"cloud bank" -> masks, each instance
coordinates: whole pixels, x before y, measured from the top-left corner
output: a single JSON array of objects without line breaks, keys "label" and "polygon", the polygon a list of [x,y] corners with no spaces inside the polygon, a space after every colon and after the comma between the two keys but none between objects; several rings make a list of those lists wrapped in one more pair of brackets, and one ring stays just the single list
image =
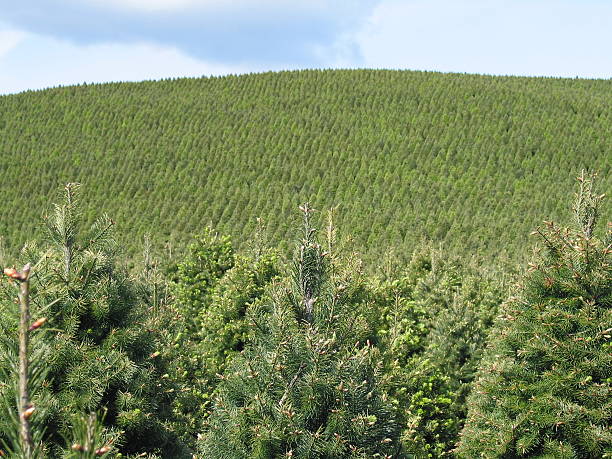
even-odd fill
[{"label": "cloud bank", "polygon": [[612,41],[612,2],[601,0],[24,0],[0,0],[0,94],[72,83],[156,79],[166,77],[213,75],[305,68],[385,68],[493,74],[612,78],[612,60],[608,46]]},{"label": "cloud bank", "polygon": [[[264,62],[273,67],[284,66],[290,68],[326,65],[321,62],[321,49],[335,43],[337,37],[356,27],[365,20],[376,3],[368,0],[338,0],[334,1],[312,0],[237,0],[233,1],[209,0],[37,0],[34,7],[31,2],[16,2],[12,0],[0,0],[3,21],[18,29],[80,44],[122,43],[127,44],[144,42],[173,47],[195,58],[232,64]],[[354,54],[351,59],[359,59]]]}]

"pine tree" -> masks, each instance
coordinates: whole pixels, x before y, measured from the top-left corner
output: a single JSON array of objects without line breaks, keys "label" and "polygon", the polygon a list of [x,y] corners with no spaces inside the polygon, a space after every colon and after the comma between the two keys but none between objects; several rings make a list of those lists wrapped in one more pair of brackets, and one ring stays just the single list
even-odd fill
[{"label": "pine tree", "polygon": [[595,235],[599,205],[604,196],[595,194],[592,175],[583,174],[579,177],[580,187],[573,210],[575,221],[572,229],[562,229],[548,221],[544,230],[537,230],[544,243],[544,252],[530,268],[516,294],[507,301],[494,331],[476,383],[469,401],[469,413],[458,450],[459,457],[504,457],[598,458],[612,456],[612,357],[611,350],[612,320],[612,226],[608,222],[608,233],[600,239]]},{"label": "pine tree", "polygon": [[36,261],[31,290],[37,309],[46,306],[44,312],[50,328],[55,331],[44,360],[47,374],[41,390],[45,401],[39,403],[38,421],[46,426],[45,446],[51,456],[63,455],[63,438],[70,435],[76,414],[108,409],[104,424],[110,434],[123,431],[120,451],[126,453],[159,451],[164,453],[181,449],[168,425],[173,397],[173,383],[163,376],[166,371],[166,362],[159,357],[159,333],[156,329],[156,317],[148,311],[135,279],[127,275],[116,263],[117,248],[112,237],[113,222],[107,217],[99,218],[88,231],[83,231],[82,215],[78,200],[78,184],[68,184],[64,191],[64,202],[55,205],[50,216],[45,219],[47,239],[39,245],[28,245],[21,256]]},{"label": "pine tree", "polygon": [[[43,327],[47,322],[47,317],[41,316],[49,305],[43,306],[30,297],[30,285],[32,273],[31,265],[27,264],[21,271],[11,268],[5,268],[4,273],[17,288],[19,309],[18,315],[11,304],[5,304],[2,313],[0,345],[0,442],[3,448],[0,452],[1,457],[17,457],[29,459],[46,457],[45,435],[47,414],[45,412],[49,403],[49,393],[43,389],[48,385],[49,368],[47,364],[51,353],[50,336],[53,332]],[[64,449],[64,457],[80,458],[107,457],[113,450],[113,442],[117,439],[106,432],[95,413],[91,413],[87,416],[79,415],[74,416]],[[15,404],[11,403],[10,393],[14,393]],[[35,320],[31,320],[33,314],[40,317]],[[33,312],[31,305],[36,306]]]},{"label": "pine tree", "polygon": [[261,301],[266,287],[278,273],[277,258],[274,252],[260,248],[252,254],[235,255],[229,238],[219,236],[208,228],[190,247],[187,256],[176,266],[172,288],[176,296],[171,307],[177,317],[166,327],[172,332],[170,343],[172,350],[167,354],[175,363],[170,375],[183,387],[175,401],[175,411],[183,417],[182,429],[186,439],[191,443],[202,429],[210,408],[210,403],[219,381],[217,374],[223,373],[228,362],[243,349],[251,331],[248,319],[248,311]]},{"label": "pine tree", "polygon": [[255,330],[253,339],[241,354],[234,359],[222,377],[217,398],[200,446],[202,456],[209,458],[260,458],[289,457],[312,458],[361,458],[392,457],[398,452],[398,429],[394,411],[381,389],[379,355],[373,347],[362,339],[367,332],[358,308],[363,295],[363,286],[355,264],[342,271],[333,255],[323,250],[311,225],[312,209],[307,204],[301,208],[304,215],[304,233],[297,250],[289,277],[273,289],[269,305],[261,304],[250,316]]}]

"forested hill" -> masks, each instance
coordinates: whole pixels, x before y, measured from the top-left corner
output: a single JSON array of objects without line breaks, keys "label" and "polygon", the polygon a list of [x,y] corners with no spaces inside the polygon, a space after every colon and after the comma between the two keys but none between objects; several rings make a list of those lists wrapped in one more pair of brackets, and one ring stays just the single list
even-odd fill
[{"label": "forested hill", "polygon": [[[498,77],[403,71],[341,70],[284,72],[210,78],[90,85],[60,88],[0,97],[0,232],[6,246],[13,250],[30,238],[61,184],[72,181],[82,182],[85,205],[93,216],[103,210],[117,221],[129,251],[139,251],[146,231],[160,244],[169,239],[176,247],[209,224],[241,242],[252,235],[260,216],[267,225],[272,242],[292,240],[297,206],[308,199],[317,210],[338,206],[336,222],[343,232],[350,233],[367,260],[374,260],[389,247],[408,253],[421,238],[441,241],[448,249],[469,255],[522,257],[528,249],[527,234],[544,218],[554,220],[566,215],[567,196],[581,167],[600,171],[600,192],[612,189],[612,80],[600,80]],[[611,213],[609,199],[603,215]]]}]

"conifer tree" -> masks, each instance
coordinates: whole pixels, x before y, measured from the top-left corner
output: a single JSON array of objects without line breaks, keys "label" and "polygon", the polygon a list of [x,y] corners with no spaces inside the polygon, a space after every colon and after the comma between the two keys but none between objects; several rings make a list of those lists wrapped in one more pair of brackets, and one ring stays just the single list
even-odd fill
[{"label": "conifer tree", "polygon": [[[19,292],[18,297],[19,311],[6,301],[2,310],[0,345],[0,440],[0,457],[18,457],[28,459],[47,457],[45,438],[47,416],[45,412],[49,403],[50,393],[44,389],[49,383],[48,378],[49,368],[47,364],[51,353],[49,338],[52,332],[43,326],[47,323],[47,317],[42,316],[49,305],[42,306],[30,297],[30,279],[32,275],[31,265],[27,264],[20,272],[14,268],[5,268],[4,273]],[[79,415],[74,416],[64,449],[64,457],[79,458],[107,457],[113,450],[112,443],[117,439],[106,432],[95,413],[91,413],[87,416]],[[12,403],[9,394],[14,394],[14,403]],[[32,316],[38,316],[37,320],[32,320]],[[31,305],[35,306],[33,311]]]},{"label": "conifer tree", "polygon": [[[32,312],[30,294],[31,265],[27,264],[22,270],[11,268],[4,268],[3,285],[5,278],[9,277],[9,286],[2,285],[2,296],[0,317],[0,456],[19,457],[30,459],[44,457],[43,437],[45,430],[44,422],[45,416],[45,393],[43,387],[48,371],[46,363],[50,353],[50,346],[44,338],[45,329],[39,330],[46,321],[46,317],[40,317],[32,323],[32,314],[38,315],[41,311],[38,307]],[[15,286],[18,293],[18,300],[10,301],[15,294]]]},{"label": "conifer tree", "polygon": [[[188,318],[196,317],[202,310],[206,310],[210,299],[209,293],[214,287],[219,279],[230,269],[234,266],[235,257],[230,238],[226,236],[220,236],[209,227],[189,245],[186,256],[174,267],[172,275],[174,296]],[[196,329],[198,324],[194,321],[187,321],[185,326]]]},{"label": "conifer tree", "polygon": [[165,372],[165,362],[159,358],[159,333],[156,328],[157,317],[149,312],[140,295],[136,280],[125,274],[115,261],[117,249],[112,237],[113,222],[107,217],[99,218],[88,231],[83,231],[77,184],[68,184],[64,191],[64,202],[55,205],[50,216],[45,218],[47,239],[39,245],[28,245],[21,256],[29,260],[37,260],[31,287],[35,308],[46,306],[45,313],[50,328],[55,330],[44,360],[47,374],[42,389],[46,400],[40,402],[36,420],[46,426],[45,447],[51,457],[62,455],[63,437],[69,436],[77,414],[108,409],[104,424],[110,434],[123,432],[120,450],[125,453],[162,452],[175,454],[181,449],[168,425],[173,397],[173,383],[162,376]]},{"label": "conifer tree", "polygon": [[393,457],[398,451],[398,427],[393,409],[381,389],[378,352],[363,339],[366,328],[359,310],[363,287],[355,264],[342,271],[335,257],[321,248],[311,223],[312,209],[306,205],[301,208],[304,215],[304,232],[296,253],[289,277],[273,289],[269,305],[263,304],[250,315],[255,331],[251,342],[240,355],[234,359],[222,377],[217,398],[200,446],[202,456],[209,458],[265,458],[288,457],[311,458],[360,458]]},{"label": "conifer tree", "polygon": [[451,265],[440,268],[442,275],[430,276],[435,279],[424,279],[421,283],[436,282],[428,295],[422,297],[424,289],[420,284],[414,294],[417,307],[430,312],[429,320],[425,320],[428,332],[423,341],[423,349],[404,364],[398,374],[404,377],[397,382],[405,392],[403,408],[407,419],[407,427],[403,434],[403,439],[408,449],[420,457],[450,457],[467,414],[466,398],[472,383],[485,346],[485,341],[498,308],[504,288],[503,280],[498,278],[495,282],[470,272],[465,268],[458,268]]},{"label": "conifer tree", "polygon": [[98,415],[93,412],[87,415],[79,414],[74,416],[71,425],[70,433],[65,436],[66,448],[63,457],[69,459],[93,459],[109,457],[113,450],[113,442],[118,439],[118,435],[109,435],[103,424],[104,414]]},{"label": "conifer tree", "polygon": [[489,346],[469,401],[469,413],[458,450],[459,457],[507,458],[511,457],[598,458],[612,456],[612,358],[610,338],[612,334],[612,227],[609,222],[607,234],[600,238],[596,234],[599,205],[604,196],[595,194],[593,182],[594,176],[583,173],[578,179],[580,187],[573,209],[575,220],[572,229],[563,229],[548,221],[544,230],[536,230],[544,242],[544,252],[530,268],[516,294],[507,301],[492,333]]},{"label": "conifer tree", "polygon": [[175,295],[172,307],[177,316],[168,328],[173,334],[170,344],[173,350],[167,353],[175,364],[170,374],[183,387],[175,401],[175,411],[184,417],[183,433],[188,441],[195,439],[195,434],[201,431],[210,408],[210,403],[219,380],[217,375],[223,373],[228,362],[244,348],[251,330],[247,317],[248,311],[261,301],[265,288],[278,273],[277,258],[274,252],[264,249],[249,254],[235,255],[229,238],[220,236],[208,229],[191,244],[187,255],[174,269],[172,289]]},{"label": "conifer tree", "polygon": [[479,363],[485,340],[501,299],[503,284],[498,277],[494,281],[444,253],[426,245],[415,251],[409,264],[399,271],[385,273],[384,278],[377,282],[373,291],[373,302],[370,308],[376,335],[375,342],[384,351],[385,375],[389,380],[389,394],[397,404],[402,417],[402,441],[406,452],[418,457],[443,457],[451,455],[466,415],[466,396]]}]

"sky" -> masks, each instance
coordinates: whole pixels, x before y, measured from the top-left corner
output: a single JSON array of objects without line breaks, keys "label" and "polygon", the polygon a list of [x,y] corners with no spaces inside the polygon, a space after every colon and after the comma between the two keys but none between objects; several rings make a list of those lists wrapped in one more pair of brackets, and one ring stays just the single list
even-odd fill
[{"label": "sky", "polygon": [[18,0],[0,0],[0,94],[87,82],[134,81],[188,76],[193,77],[310,68],[381,68],[506,75],[599,78],[612,78],[612,0]]}]

